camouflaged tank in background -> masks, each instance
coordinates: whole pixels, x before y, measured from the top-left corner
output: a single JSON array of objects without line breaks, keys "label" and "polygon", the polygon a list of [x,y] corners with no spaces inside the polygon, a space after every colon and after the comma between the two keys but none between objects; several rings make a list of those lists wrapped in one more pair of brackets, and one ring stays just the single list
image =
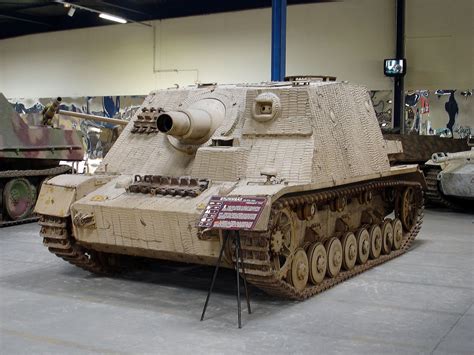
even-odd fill
[{"label": "camouflaged tank in background", "polygon": [[[299,81],[245,85],[212,85],[155,91],[149,95],[94,174],[89,176],[63,175],[52,178],[42,186],[36,209],[40,216],[41,236],[51,252],[77,266],[95,273],[115,272],[124,268],[123,256],[136,256],[205,264],[215,264],[223,240],[221,231],[202,229],[197,226],[211,196],[244,197],[263,197],[266,203],[251,231],[240,230],[247,280],[269,293],[287,298],[303,299],[404,253],[409,249],[420,228],[422,220],[424,178],[417,165],[390,166],[389,154],[401,151],[398,144],[383,139],[368,92],[365,88],[347,83]],[[229,248],[225,253],[225,265],[232,268],[232,254]]]},{"label": "camouflaged tank in background", "polygon": [[[38,126],[30,126],[25,123],[4,96],[0,93],[0,226],[8,225],[33,220],[32,211],[36,201],[38,191],[41,183],[45,178],[68,172],[71,168],[67,166],[60,166],[58,162],[62,160],[71,161],[79,161],[83,159],[84,152],[81,138],[76,130],[64,130],[42,125]],[[59,101],[54,104],[60,105]]]}]

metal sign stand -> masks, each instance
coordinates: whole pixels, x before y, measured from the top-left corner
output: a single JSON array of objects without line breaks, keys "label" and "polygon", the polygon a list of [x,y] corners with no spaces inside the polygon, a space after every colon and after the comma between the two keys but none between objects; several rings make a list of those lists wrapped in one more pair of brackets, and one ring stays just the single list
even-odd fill
[{"label": "metal sign stand", "polygon": [[217,275],[222,259],[223,254],[229,240],[232,239],[235,247],[234,253],[235,261],[234,265],[236,270],[237,294],[238,320],[238,327],[242,329],[241,318],[241,308],[240,285],[240,277],[239,270],[241,267],[242,273],[242,277],[244,282],[244,286],[248,310],[248,313],[251,314],[250,302],[249,297],[243,258],[241,248],[241,244],[239,232],[235,230],[223,230],[223,241],[213,275],[211,283],[204,306],[201,318],[201,321],[203,321],[208,304],[215,282]]}]

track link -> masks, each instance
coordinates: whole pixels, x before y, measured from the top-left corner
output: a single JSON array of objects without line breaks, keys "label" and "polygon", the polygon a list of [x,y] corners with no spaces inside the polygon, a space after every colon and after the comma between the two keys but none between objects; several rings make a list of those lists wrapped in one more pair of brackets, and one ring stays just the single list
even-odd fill
[{"label": "track link", "polygon": [[357,265],[350,271],[341,271],[335,278],[325,278],[323,282],[317,285],[308,284],[306,288],[299,291],[285,280],[278,277],[272,270],[269,248],[270,240],[270,232],[244,234],[242,238],[242,247],[248,281],[269,294],[280,297],[298,300],[303,300],[328,289],[373,267],[399,256],[407,251],[421,228],[423,216],[423,195],[421,184],[408,181],[380,181],[363,184],[357,186],[340,188],[294,197],[285,197],[275,202],[274,211],[287,207],[295,208],[305,203],[314,203],[323,204],[341,196],[352,197],[365,191],[378,190],[390,187],[406,187],[411,186],[415,188],[420,197],[415,223],[409,231],[404,233],[401,248],[386,255],[382,255],[376,259],[368,260],[365,264]]}]

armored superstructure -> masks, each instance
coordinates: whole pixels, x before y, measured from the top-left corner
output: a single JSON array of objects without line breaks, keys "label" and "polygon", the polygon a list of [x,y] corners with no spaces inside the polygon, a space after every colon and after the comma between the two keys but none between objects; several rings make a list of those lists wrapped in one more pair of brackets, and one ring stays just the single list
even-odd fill
[{"label": "armored superstructure", "polygon": [[[399,151],[383,139],[367,89],[345,83],[302,81],[240,85],[213,85],[155,91],[150,94],[95,173],[89,176],[57,176],[43,184],[36,208],[41,217],[40,224],[45,246],[54,254],[84,269],[98,273],[113,272],[121,268],[121,254],[204,264],[214,264],[223,239],[221,231],[201,229],[196,225],[211,196],[265,197],[267,202],[253,229],[240,231],[247,280],[270,293],[288,298],[303,299],[406,252],[420,229],[422,219],[424,178],[416,165],[390,166],[389,154]],[[229,249],[225,254],[225,265],[232,266],[232,254]]]}]

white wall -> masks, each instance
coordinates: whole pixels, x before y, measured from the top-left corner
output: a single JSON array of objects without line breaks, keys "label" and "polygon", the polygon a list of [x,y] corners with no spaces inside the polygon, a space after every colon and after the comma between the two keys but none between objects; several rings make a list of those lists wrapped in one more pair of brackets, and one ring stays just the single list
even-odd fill
[{"label": "white wall", "polygon": [[148,91],[153,87],[153,76],[150,72],[152,65],[152,31],[147,27],[135,25],[110,26],[27,36],[0,41],[0,49],[3,59],[0,66],[3,77],[0,87],[7,97],[44,97],[65,96],[106,95],[141,93]]},{"label": "white wall", "polygon": [[291,6],[288,11],[287,70],[288,75],[295,74],[318,74],[335,75],[340,80],[348,80],[365,85],[371,89],[391,89],[393,85],[391,80],[383,75],[383,59],[393,57],[395,53],[395,41],[394,0],[347,0],[342,2],[323,3],[307,6]]},{"label": "white wall", "polygon": [[407,0],[406,23],[406,55],[408,62],[408,73],[406,83],[407,89],[461,89],[474,88],[474,0]]},{"label": "white wall", "polygon": [[[192,84],[196,81],[225,83],[236,82],[256,82],[270,79],[271,25],[271,9],[256,10],[172,19],[153,22],[155,29],[135,24],[116,25],[19,37],[0,41],[0,89],[9,97],[93,96],[146,94],[152,89],[168,87],[176,83],[180,85]],[[289,6],[287,20],[287,74],[324,74],[337,76],[339,80],[347,80],[363,84],[371,89],[392,89],[392,80],[383,76],[382,59],[394,56],[395,26],[395,0],[345,0],[336,2]],[[472,20],[472,0],[407,0],[407,54],[410,73],[407,78],[408,86],[416,88],[449,88],[472,87]],[[455,51],[447,54],[444,45],[446,35],[455,40],[448,48]],[[442,55],[441,63],[430,55],[434,52]],[[159,70],[180,69],[180,71],[154,72],[153,67]],[[153,64],[154,42],[156,47],[156,60]],[[452,63],[461,64],[463,68],[453,68]],[[464,47],[471,42],[470,52]],[[442,23],[430,25],[432,20]],[[450,20],[442,17],[445,12]],[[426,37],[435,36],[433,40]]]}]

